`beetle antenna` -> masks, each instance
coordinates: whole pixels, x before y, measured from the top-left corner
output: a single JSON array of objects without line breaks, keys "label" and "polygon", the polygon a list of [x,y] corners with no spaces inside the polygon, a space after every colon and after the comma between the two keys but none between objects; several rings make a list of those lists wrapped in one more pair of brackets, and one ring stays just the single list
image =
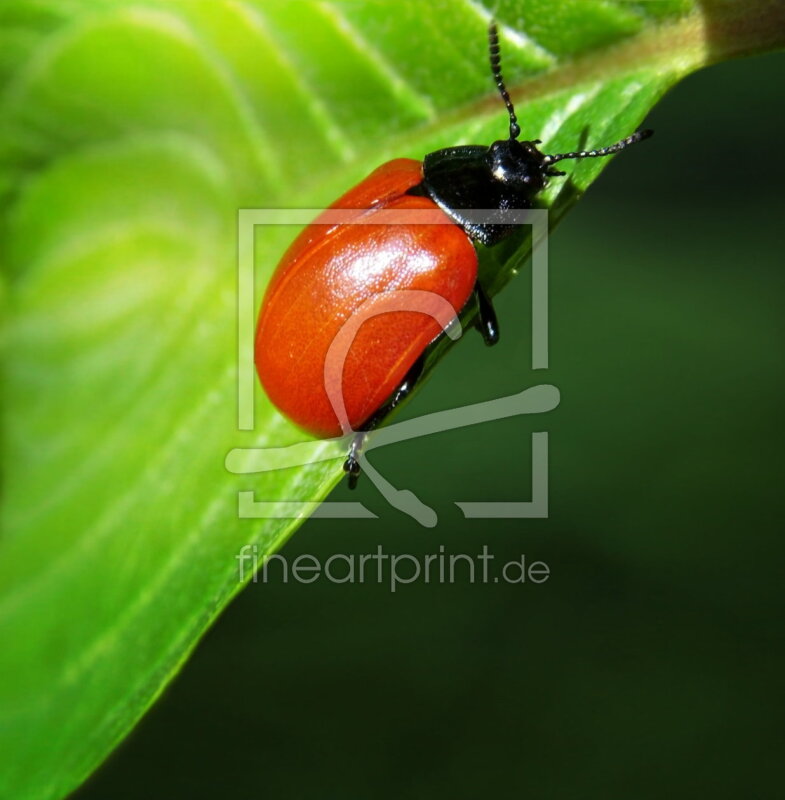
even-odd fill
[{"label": "beetle antenna", "polygon": [[509,113],[510,123],[510,139],[514,140],[520,135],[520,129],[511,99],[504,83],[501,70],[501,64],[500,49],[497,26],[493,19],[489,25],[488,33],[490,66],[496,85]]},{"label": "beetle antenna", "polygon": [[614,144],[610,146],[593,150],[572,152],[550,155],[546,155],[543,160],[543,165],[549,165],[565,159],[577,159],[591,157],[600,157],[610,155],[618,152],[653,135],[653,130],[646,130],[638,131]]}]

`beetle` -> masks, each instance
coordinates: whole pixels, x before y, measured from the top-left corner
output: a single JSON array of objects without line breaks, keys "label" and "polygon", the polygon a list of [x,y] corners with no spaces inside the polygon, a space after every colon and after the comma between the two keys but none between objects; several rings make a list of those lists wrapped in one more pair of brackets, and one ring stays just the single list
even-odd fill
[{"label": "beetle", "polygon": [[[443,333],[443,324],[423,310],[399,310],[374,316],[360,325],[334,379],[344,404],[344,420],[339,420],[325,368],[329,348],[347,322],[368,299],[400,291],[427,292],[448,302],[457,315],[470,301],[476,304],[478,328],[488,346],[499,341],[499,329],[493,306],[478,278],[478,245],[493,247],[514,232],[517,225],[477,220],[474,209],[506,211],[529,209],[550,178],[566,174],[553,168],[561,160],[609,156],[652,135],[650,130],[639,131],[608,147],[548,155],[538,149],[541,140],[520,141],[520,126],[502,75],[497,26],[491,21],[488,34],[491,73],[509,115],[509,136],[489,145],[464,145],[438,150],[419,160],[401,158],[386,162],[329,207],[347,210],[347,220],[334,224],[325,223],[324,214],[301,232],[282,258],[267,289],[259,315],[255,345],[255,362],[259,378],[271,402],[298,426],[320,438],[355,432],[344,466],[353,489],[360,473],[360,452],[366,433],[379,425],[412,390],[421,375],[428,350]],[[383,224],[384,213],[416,211],[428,214],[428,224]]]}]

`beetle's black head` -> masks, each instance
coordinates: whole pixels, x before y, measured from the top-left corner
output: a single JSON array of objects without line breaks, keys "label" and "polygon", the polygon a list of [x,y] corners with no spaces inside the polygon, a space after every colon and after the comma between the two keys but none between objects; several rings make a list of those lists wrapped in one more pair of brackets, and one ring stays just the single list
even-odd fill
[{"label": "beetle's black head", "polygon": [[494,179],[511,188],[533,195],[545,187],[549,176],[562,176],[566,173],[550,168],[553,164],[564,159],[608,156],[652,135],[652,131],[648,130],[637,132],[608,147],[586,151],[579,151],[550,155],[543,154],[536,148],[540,140],[517,142],[520,130],[514,107],[502,77],[499,38],[495,22],[491,21],[488,32],[490,64],[493,77],[509,114],[509,139],[497,141],[490,146],[487,157]]},{"label": "beetle's black head", "polygon": [[526,141],[522,142],[512,138],[507,140],[498,140],[489,147],[486,156],[486,160],[492,179],[505,187],[508,191],[517,195],[533,196],[545,187],[548,168],[544,163],[545,156],[537,148],[535,142]]},{"label": "beetle's black head", "polygon": [[[491,22],[489,29],[489,49],[492,74],[509,114],[509,138],[496,141],[488,147],[479,145],[465,145],[439,150],[426,155],[423,164],[423,181],[408,192],[428,196],[474,239],[490,247],[513,232],[521,223],[513,220],[513,211],[531,208],[537,195],[547,185],[548,177],[565,175],[552,166],[561,160],[611,155],[651,135],[649,130],[637,132],[610,146],[593,150],[544,155],[538,148],[539,140],[519,141],[520,129],[512,102],[502,77],[498,33],[495,23]],[[474,212],[480,210],[500,211],[495,221],[477,220]]]}]

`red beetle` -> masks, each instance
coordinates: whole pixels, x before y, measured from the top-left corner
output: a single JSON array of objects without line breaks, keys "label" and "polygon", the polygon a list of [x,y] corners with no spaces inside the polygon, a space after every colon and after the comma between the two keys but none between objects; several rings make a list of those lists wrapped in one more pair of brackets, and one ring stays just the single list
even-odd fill
[{"label": "red beetle", "polygon": [[[491,247],[516,230],[514,222],[505,222],[505,215],[530,207],[550,176],[565,175],[551,167],[561,159],[608,156],[652,134],[642,130],[611,146],[596,150],[547,155],[537,149],[538,140],[518,142],[520,129],[501,74],[497,30],[493,22],[489,29],[491,71],[510,115],[510,137],[487,146],[469,145],[444,149],[426,155],[424,161],[398,159],[385,163],[333,204],[330,208],[356,210],[339,224],[324,224],[324,213],[300,234],[281,260],[264,297],[256,335],[255,362],[262,385],[276,407],[304,430],[322,438],[358,431],[344,466],[354,487],[359,473],[359,454],[365,432],[375,428],[410,391],[421,374],[427,350],[443,333],[444,323],[433,309],[396,310],[371,316],[358,327],[338,370],[324,372],[330,348],[345,326],[369,300],[402,290],[426,292],[445,302],[456,316],[473,297],[478,309],[477,325],[488,345],[498,342],[498,327],[493,308],[477,279],[478,261],[475,242]],[[406,224],[390,224],[390,214],[418,212],[424,217]],[[490,222],[472,213],[476,209],[496,210],[500,216]],[[336,391],[343,401],[342,418],[337,414]]]}]

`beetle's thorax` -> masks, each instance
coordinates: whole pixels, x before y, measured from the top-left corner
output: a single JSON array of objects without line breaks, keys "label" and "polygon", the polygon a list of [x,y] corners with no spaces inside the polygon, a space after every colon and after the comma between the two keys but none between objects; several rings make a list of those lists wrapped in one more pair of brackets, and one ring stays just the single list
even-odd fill
[{"label": "beetle's thorax", "polygon": [[[513,220],[513,211],[531,208],[534,197],[545,187],[547,167],[543,164],[544,155],[536,148],[536,143],[510,139],[496,141],[491,146],[470,145],[448,148],[428,154],[423,161],[423,181],[418,190],[432,198],[471,238],[491,247],[512,233],[518,227]],[[493,219],[481,212],[496,212]],[[508,224],[504,217],[509,217],[512,221]]]}]

